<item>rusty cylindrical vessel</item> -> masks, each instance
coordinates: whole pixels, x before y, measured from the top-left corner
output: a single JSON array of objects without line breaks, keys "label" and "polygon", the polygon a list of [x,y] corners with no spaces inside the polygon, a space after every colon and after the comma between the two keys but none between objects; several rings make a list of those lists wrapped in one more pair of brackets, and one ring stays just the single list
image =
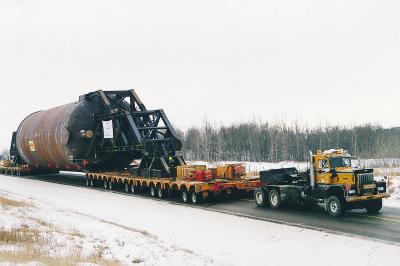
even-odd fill
[{"label": "rusty cylindrical vessel", "polygon": [[16,138],[16,144],[18,152],[26,163],[33,167],[43,169],[74,170],[81,170],[80,166],[72,161],[75,158],[84,158],[88,150],[93,134],[95,125],[93,108],[85,101],[79,101],[47,110],[34,113],[25,118],[20,125],[17,131]]}]

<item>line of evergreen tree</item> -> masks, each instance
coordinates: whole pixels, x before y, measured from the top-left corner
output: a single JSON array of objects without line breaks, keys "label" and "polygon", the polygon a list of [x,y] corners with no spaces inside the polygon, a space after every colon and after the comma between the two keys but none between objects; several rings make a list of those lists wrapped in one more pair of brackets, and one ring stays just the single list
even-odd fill
[{"label": "line of evergreen tree", "polygon": [[323,127],[301,127],[297,121],[289,125],[285,122],[273,123],[252,121],[217,127],[207,122],[203,126],[190,128],[184,131],[177,130],[183,143],[183,155],[189,160],[224,161],[261,161],[274,162],[287,160],[304,161],[308,158],[308,151],[324,150],[334,148],[342,148],[347,150],[353,155],[363,158],[400,158],[400,128],[385,129],[378,125],[366,124],[349,127],[327,125]]}]

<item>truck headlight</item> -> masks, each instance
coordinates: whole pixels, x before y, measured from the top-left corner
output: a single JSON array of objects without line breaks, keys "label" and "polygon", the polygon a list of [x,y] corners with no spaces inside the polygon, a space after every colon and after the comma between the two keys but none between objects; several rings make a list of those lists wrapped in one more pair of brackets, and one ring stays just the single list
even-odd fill
[{"label": "truck headlight", "polygon": [[384,187],[378,187],[378,191],[384,191]]},{"label": "truck headlight", "polygon": [[351,194],[355,194],[357,192],[354,190],[349,190],[348,193]]}]

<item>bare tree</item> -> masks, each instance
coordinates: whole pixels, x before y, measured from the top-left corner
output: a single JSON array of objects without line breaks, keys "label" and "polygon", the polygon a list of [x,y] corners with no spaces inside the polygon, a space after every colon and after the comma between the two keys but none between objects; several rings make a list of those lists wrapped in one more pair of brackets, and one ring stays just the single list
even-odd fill
[{"label": "bare tree", "polygon": [[4,160],[8,160],[10,159],[9,150],[7,149],[3,149],[0,154],[0,157]]}]

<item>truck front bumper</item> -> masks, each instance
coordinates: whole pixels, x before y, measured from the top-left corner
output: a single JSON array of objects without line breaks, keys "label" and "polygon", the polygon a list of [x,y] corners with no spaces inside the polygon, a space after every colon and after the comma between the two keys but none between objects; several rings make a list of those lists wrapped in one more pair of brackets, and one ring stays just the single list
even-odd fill
[{"label": "truck front bumper", "polygon": [[363,196],[350,196],[346,197],[346,200],[348,203],[353,202],[365,201],[369,200],[380,199],[388,197],[390,197],[390,193],[383,193],[379,194]]}]

